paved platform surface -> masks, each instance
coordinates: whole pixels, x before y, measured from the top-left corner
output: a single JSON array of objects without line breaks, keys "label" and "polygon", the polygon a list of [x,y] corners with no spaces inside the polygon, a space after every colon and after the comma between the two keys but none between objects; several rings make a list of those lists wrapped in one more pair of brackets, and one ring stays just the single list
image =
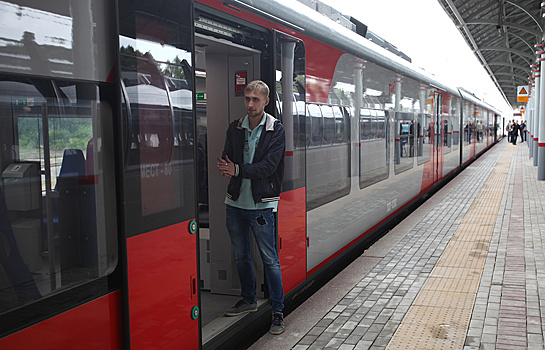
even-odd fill
[{"label": "paved platform surface", "polygon": [[249,349],[374,349],[544,349],[545,317],[545,260],[544,256],[545,212],[545,182],[537,180],[537,168],[533,166],[526,143],[510,144],[503,140],[460,174],[296,310],[285,318],[287,332],[278,336],[267,334]]}]

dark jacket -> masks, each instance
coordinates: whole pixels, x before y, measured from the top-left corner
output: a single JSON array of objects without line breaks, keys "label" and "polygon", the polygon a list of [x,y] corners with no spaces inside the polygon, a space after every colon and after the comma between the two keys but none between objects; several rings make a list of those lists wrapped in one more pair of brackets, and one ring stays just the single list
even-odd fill
[{"label": "dark jacket", "polygon": [[252,164],[244,164],[244,153],[245,131],[241,126],[243,118],[233,121],[228,127],[222,158],[227,155],[236,166],[238,170],[235,175],[230,180],[227,190],[227,197],[235,201],[239,198],[242,179],[250,179],[251,183],[252,195],[255,203],[269,202],[279,200],[284,170],[285,136],[285,131],[281,122],[270,115],[266,113],[266,121],[256,149]]}]

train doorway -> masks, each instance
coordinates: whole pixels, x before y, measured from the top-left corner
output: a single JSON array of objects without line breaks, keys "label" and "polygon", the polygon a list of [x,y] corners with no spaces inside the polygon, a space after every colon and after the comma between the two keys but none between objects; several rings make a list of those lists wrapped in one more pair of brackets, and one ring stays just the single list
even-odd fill
[{"label": "train doorway", "polygon": [[[247,83],[260,77],[261,51],[242,46],[228,41],[196,33],[195,39],[196,67],[197,123],[199,169],[198,174],[199,181],[200,275],[201,301],[201,316],[203,344],[236,321],[239,317],[231,318],[223,317],[223,312],[240,300],[240,288],[229,237],[225,225],[225,199],[228,179],[220,175],[216,167],[217,159],[222,153],[227,128],[230,122],[246,115],[244,103],[244,88]],[[258,295],[264,303],[264,287],[264,275],[260,255],[254,242],[253,256]]]}]

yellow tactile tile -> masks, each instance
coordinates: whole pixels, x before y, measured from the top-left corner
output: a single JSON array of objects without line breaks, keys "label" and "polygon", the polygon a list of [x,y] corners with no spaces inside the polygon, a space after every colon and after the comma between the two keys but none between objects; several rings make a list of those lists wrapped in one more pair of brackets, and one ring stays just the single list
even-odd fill
[{"label": "yellow tactile tile", "polygon": [[465,292],[467,293],[475,291],[476,292],[480,283],[480,279],[459,279],[439,278],[431,277],[427,279],[427,280],[421,291],[422,292],[448,291],[457,292]]},{"label": "yellow tactile tile", "polygon": [[453,234],[452,240],[466,240],[471,241],[483,237],[490,238],[493,232],[494,225],[487,225],[467,223],[463,223],[458,227],[457,231]]},{"label": "yellow tactile tile", "polygon": [[475,297],[475,293],[458,292],[450,291],[442,291],[434,290],[433,292],[425,293],[419,293],[412,305],[415,306],[431,306],[443,308],[447,307],[452,308],[467,308],[472,309]]},{"label": "yellow tactile tile", "polygon": [[[420,350],[455,349],[462,349],[464,344],[467,328],[471,315],[471,311],[460,308],[451,308],[428,306],[413,306],[409,311],[409,317],[400,325],[396,334],[387,347],[389,349],[416,349]],[[398,333],[411,336],[398,336]]]},{"label": "yellow tactile tile", "polygon": [[386,349],[416,349],[420,350],[433,349],[463,349],[473,307],[485,264],[491,239],[503,193],[513,151],[507,148],[466,214],[414,301]]},{"label": "yellow tactile tile", "polygon": [[453,267],[436,266],[431,273],[429,277],[442,278],[464,280],[480,280],[482,274],[482,270],[480,269],[459,268]]}]

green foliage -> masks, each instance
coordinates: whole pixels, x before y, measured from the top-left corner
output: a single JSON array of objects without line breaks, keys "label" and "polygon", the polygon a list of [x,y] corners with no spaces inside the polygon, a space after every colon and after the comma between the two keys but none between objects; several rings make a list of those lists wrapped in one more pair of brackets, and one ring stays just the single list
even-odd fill
[{"label": "green foliage", "polygon": [[165,69],[163,69],[162,73],[166,76],[174,78],[185,79],[185,74],[182,67],[182,60],[177,56],[176,56],[173,61],[167,60],[167,65]]},{"label": "green foliage", "polygon": [[[90,118],[49,118],[49,137],[51,150],[76,149],[85,150],[88,142],[92,137],[92,123]],[[41,118],[32,117],[18,118],[19,146],[21,152],[37,150],[39,148],[43,147],[42,126]]]}]

